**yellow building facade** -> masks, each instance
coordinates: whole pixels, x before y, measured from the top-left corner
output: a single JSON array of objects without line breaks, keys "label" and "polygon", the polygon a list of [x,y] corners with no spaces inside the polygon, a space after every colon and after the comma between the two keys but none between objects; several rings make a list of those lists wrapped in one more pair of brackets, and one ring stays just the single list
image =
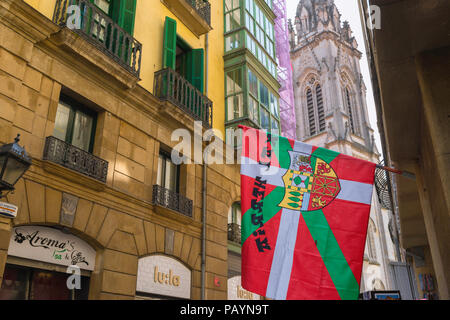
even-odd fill
[{"label": "yellow building facade", "polygon": [[[0,0],[0,144],[10,143],[20,133],[20,142],[32,158],[33,164],[11,193],[1,200],[19,207],[16,219],[0,218],[0,299],[150,299],[157,298],[226,299],[228,270],[227,214],[232,204],[240,201],[239,166],[233,165],[172,164],[169,153],[180,142],[171,140],[172,131],[182,128],[195,135],[194,119],[202,122],[201,134],[212,127],[225,132],[224,17],[222,1],[148,0],[117,1],[99,0],[77,0],[82,20],[78,22],[76,8],[67,15],[68,2],[64,0]],[[81,270],[81,290],[65,288],[68,266],[75,263]],[[166,68],[169,60],[185,75],[181,77]],[[197,63],[197,57],[203,57],[202,68],[193,70],[190,62]],[[70,22],[81,27],[72,31],[66,23],[71,16]],[[176,35],[170,48],[168,33]],[[208,3],[210,15],[202,11]],[[169,28],[176,24],[176,32]]]}]

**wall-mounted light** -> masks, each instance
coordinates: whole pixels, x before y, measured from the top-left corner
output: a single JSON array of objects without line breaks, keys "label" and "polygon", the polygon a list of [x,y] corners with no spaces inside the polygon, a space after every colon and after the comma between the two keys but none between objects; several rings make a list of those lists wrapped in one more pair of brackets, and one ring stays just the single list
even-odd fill
[{"label": "wall-mounted light", "polygon": [[7,144],[0,147],[0,198],[2,197],[1,195],[2,191],[10,191],[14,190],[14,186],[27,170],[28,170],[32,163],[31,159],[28,155],[24,148],[19,146],[18,142],[20,141],[20,135],[19,133],[15,139],[14,143]]}]

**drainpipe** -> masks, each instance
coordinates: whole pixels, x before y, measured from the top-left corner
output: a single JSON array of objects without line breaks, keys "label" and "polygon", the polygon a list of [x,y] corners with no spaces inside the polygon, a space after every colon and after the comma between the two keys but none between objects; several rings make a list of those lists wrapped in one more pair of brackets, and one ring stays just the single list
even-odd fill
[{"label": "drainpipe", "polygon": [[[207,201],[206,197],[207,177],[207,164],[203,159],[204,163],[203,164],[202,197],[202,245],[201,268],[201,300],[205,300],[205,294],[206,272],[206,205]],[[208,32],[205,36],[205,95],[208,96],[208,81],[209,77],[208,68],[209,65],[208,60],[208,47],[209,45]]]}]

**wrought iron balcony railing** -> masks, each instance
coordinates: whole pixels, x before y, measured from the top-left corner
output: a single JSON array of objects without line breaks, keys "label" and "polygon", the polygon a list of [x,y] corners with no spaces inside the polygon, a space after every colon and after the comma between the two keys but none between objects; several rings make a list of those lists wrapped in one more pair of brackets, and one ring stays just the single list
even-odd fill
[{"label": "wrought iron balcony railing", "polygon": [[[390,210],[393,208],[392,203],[390,187],[390,180],[389,173],[383,169],[377,168],[375,171],[375,182],[374,182],[379,200],[383,208]],[[379,163],[384,166],[384,160]]]},{"label": "wrought iron balcony railing", "polygon": [[212,108],[213,104],[211,100],[206,97],[202,93],[183,77],[176,72],[169,68],[166,68],[155,73],[154,90],[154,94],[160,99],[169,101],[174,104],[197,120],[202,121],[204,126],[210,128],[212,127]]},{"label": "wrought iron balcony railing", "polygon": [[193,205],[193,201],[187,198],[180,194],[167,189],[158,185],[153,185],[153,203],[160,206],[176,211],[184,215],[192,218]]},{"label": "wrought iron balcony railing", "polygon": [[236,243],[241,244],[241,227],[239,224],[233,223],[229,223],[228,226],[228,240]]},{"label": "wrought iron balcony railing", "polygon": [[108,168],[108,162],[74,146],[67,143],[54,137],[51,136],[46,138],[44,150],[43,160],[47,160],[83,174],[100,181],[106,183]]},{"label": "wrought iron balcony railing", "polygon": [[112,58],[123,67],[138,78],[140,74],[142,50],[142,45],[122,28],[100,9],[88,0],[57,0],[54,12],[53,22],[61,26],[68,26],[68,15],[67,10],[69,6],[77,6],[80,10],[81,19],[79,24],[75,21],[70,21],[70,29],[92,42],[97,48],[101,50]]},{"label": "wrought iron balcony railing", "polygon": [[195,11],[209,24],[207,25],[211,25],[211,4],[206,0],[184,0],[189,4],[190,4]]}]

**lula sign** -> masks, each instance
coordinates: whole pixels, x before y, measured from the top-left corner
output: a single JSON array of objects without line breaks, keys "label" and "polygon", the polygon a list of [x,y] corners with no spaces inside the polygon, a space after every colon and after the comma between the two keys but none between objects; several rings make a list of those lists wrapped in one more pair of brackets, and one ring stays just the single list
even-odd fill
[{"label": "lula sign", "polygon": [[190,299],[191,295],[191,272],[188,268],[178,261],[170,257],[161,255],[154,255],[140,258],[138,264],[137,285],[136,291],[149,294],[156,294],[162,296],[172,297],[184,299]]},{"label": "lula sign", "polygon": [[56,229],[36,226],[26,226],[14,228],[11,236],[8,254],[13,256],[51,263],[66,266],[75,265],[85,270],[93,271],[95,266],[95,260],[96,252],[91,246],[84,241],[70,234],[64,233]]}]

